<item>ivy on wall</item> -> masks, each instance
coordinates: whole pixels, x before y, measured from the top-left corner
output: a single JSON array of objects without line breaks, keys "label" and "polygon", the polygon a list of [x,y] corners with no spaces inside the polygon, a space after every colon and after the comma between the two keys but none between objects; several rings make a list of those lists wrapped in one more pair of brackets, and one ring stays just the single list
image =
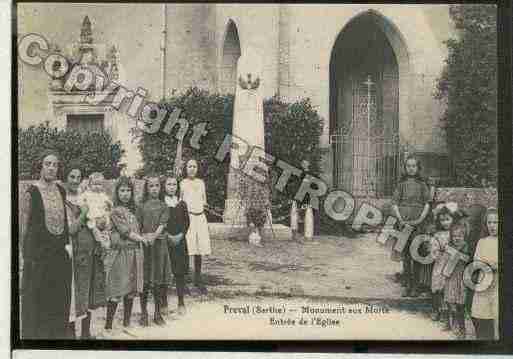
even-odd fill
[{"label": "ivy on wall", "polygon": [[437,85],[436,98],[447,101],[447,108],[441,119],[446,132],[449,154],[452,161],[452,185],[469,187],[496,182],[497,178],[497,30],[496,26],[497,10],[496,5],[478,4],[450,5],[450,15],[460,36],[447,41],[448,55],[445,67]]}]

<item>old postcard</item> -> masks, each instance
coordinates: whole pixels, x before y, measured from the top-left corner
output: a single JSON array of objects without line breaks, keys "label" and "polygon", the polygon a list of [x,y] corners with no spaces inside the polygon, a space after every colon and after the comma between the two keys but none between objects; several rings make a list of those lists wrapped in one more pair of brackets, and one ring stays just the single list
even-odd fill
[{"label": "old postcard", "polygon": [[16,4],[17,127],[19,236],[14,248],[18,251],[19,309],[16,313],[20,339],[150,340],[499,340],[500,221],[497,194],[497,6],[486,4],[394,5],[390,4],[36,3]]}]

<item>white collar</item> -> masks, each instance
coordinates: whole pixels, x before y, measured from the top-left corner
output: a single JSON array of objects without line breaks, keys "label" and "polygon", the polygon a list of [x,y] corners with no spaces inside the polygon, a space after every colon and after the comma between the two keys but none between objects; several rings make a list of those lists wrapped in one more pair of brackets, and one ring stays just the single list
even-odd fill
[{"label": "white collar", "polygon": [[170,207],[176,207],[179,202],[178,197],[176,195],[172,197],[167,195],[166,195],[164,199],[167,206]]}]

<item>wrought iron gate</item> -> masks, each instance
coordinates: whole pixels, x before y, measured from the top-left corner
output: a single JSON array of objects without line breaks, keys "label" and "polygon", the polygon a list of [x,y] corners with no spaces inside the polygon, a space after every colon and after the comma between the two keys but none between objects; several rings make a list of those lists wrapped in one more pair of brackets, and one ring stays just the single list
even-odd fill
[{"label": "wrought iron gate", "polygon": [[[340,122],[336,131],[331,137],[335,160],[334,167],[334,183],[337,187],[349,192],[354,196],[377,198],[387,197],[391,195],[399,175],[400,167],[400,147],[397,125],[397,121],[388,117],[384,119],[384,103],[397,109],[398,91],[390,91],[384,94],[376,89],[376,85],[369,74],[366,81],[362,81],[360,76],[352,79],[350,107],[346,113],[350,120]],[[391,79],[382,75],[377,79],[381,87],[383,83]]]},{"label": "wrought iron gate", "polygon": [[397,136],[388,139],[383,136],[362,137],[351,134],[340,134],[330,136],[334,147],[335,163],[335,185],[357,197],[364,197],[379,198],[391,196],[398,178],[400,169],[400,160],[399,141]]}]

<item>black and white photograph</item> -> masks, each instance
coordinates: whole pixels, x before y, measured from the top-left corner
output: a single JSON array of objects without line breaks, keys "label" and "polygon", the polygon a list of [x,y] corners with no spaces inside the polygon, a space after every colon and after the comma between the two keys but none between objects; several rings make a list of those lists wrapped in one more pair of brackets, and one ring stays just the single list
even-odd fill
[{"label": "black and white photograph", "polygon": [[15,66],[17,113],[17,138],[11,139],[16,148],[17,236],[13,236],[13,250],[17,260],[18,335],[21,340],[133,341],[247,340],[343,340],[500,341],[500,293],[502,213],[499,203],[498,120],[498,8],[494,3],[472,4],[95,3],[64,3],[22,2],[15,4],[16,20]]}]

